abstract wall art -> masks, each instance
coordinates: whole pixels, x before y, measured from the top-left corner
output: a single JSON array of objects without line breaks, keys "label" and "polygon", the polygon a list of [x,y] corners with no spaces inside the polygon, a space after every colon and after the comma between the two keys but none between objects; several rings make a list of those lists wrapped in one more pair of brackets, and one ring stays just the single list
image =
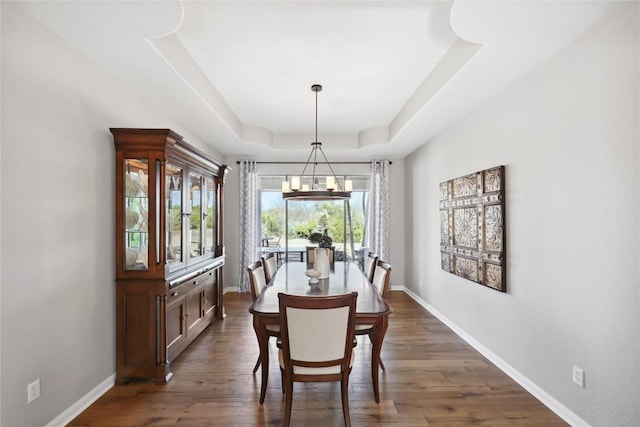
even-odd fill
[{"label": "abstract wall art", "polygon": [[441,266],[443,270],[502,292],[506,292],[506,259],[505,255],[506,243],[505,228],[504,165],[492,168],[440,183],[440,222],[441,240],[440,244],[441,256]]}]

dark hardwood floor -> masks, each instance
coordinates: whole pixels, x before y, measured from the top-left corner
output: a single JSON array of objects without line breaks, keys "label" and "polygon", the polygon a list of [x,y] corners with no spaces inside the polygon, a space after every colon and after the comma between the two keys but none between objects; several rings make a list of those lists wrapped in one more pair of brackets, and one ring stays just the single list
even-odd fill
[{"label": "dark hardwood floor", "polygon": [[[387,370],[380,373],[381,402],[377,405],[373,398],[370,371],[370,344],[366,336],[359,338],[356,361],[350,377],[350,413],[353,426],[499,426],[506,425],[557,426],[567,424],[406,295],[402,292],[393,291],[387,300],[394,309],[381,354]],[[131,383],[125,386],[115,386],[71,422],[68,426],[180,426],[248,426],[281,425],[284,408],[275,342],[270,340],[271,360],[268,391],[264,405],[259,405],[260,371],[251,375],[258,353],[258,346],[248,310],[251,301],[250,294],[227,293],[224,300],[228,317],[210,326],[173,364],[173,378],[169,384]],[[343,426],[339,383],[296,383],[294,387],[292,426]]]}]

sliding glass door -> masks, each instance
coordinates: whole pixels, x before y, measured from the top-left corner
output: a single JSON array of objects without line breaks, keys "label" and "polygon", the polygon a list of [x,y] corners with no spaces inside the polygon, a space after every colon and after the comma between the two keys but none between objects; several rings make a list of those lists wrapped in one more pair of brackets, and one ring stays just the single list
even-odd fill
[{"label": "sliding glass door", "polygon": [[331,239],[335,248],[336,261],[351,260],[358,259],[364,236],[366,207],[368,192],[368,176],[348,176],[354,183],[351,198],[345,201],[341,200],[328,201],[298,200],[286,202],[282,199],[281,184],[286,176],[260,176],[260,222],[262,251],[276,251],[281,253],[282,260],[299,260],[303,262],[305,247],[315,245],[308,240],[313,233],[326,233]]}]

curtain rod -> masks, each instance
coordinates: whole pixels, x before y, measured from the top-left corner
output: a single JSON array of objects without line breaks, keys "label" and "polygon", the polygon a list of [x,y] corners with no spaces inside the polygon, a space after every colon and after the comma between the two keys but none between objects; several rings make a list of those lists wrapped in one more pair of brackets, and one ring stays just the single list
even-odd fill
[{"label": "curtain rod", "polygon": [[[256,161],[255,164],[306,164],[309,162],[301,161],[277,161],[279,162],[273,161]],[[314,162],[320,164],[371,164],[371,161],[363,161],[353,162],[340,161],[336,162]],[[242,161],[236,161],[236,164],[240,164]],[[393,164],[390,160],[388,164]]]}]

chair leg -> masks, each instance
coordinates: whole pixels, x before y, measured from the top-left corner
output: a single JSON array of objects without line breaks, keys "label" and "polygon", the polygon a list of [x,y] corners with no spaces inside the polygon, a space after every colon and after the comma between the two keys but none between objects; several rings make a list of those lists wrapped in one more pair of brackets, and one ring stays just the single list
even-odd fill
[{"label": "chair leg", "polygon": [[341,392],[343,412],[344,419],[346,427],[351,427],[349,410],[348,393],[348,376],[341,381]]},{"label": "chair leg", "polygon": [[282,392],[284,395],[285,391],[285,383],[284,370],[281,369],[280,371],[281,375],[281,386]]},{"label": "chair leg", "polygon": [[253,370],[253,373],[254,375],[257,371],[261,363],[261,359],[259,355],[257,361]]},{"label": "chair leg", "polygon": [[293,381],[285,376],[285,389],[286,387],[285,396],[285,412],[283,422],[283,427],[289,427],[290,423],[291,414],[292,408]]}]

